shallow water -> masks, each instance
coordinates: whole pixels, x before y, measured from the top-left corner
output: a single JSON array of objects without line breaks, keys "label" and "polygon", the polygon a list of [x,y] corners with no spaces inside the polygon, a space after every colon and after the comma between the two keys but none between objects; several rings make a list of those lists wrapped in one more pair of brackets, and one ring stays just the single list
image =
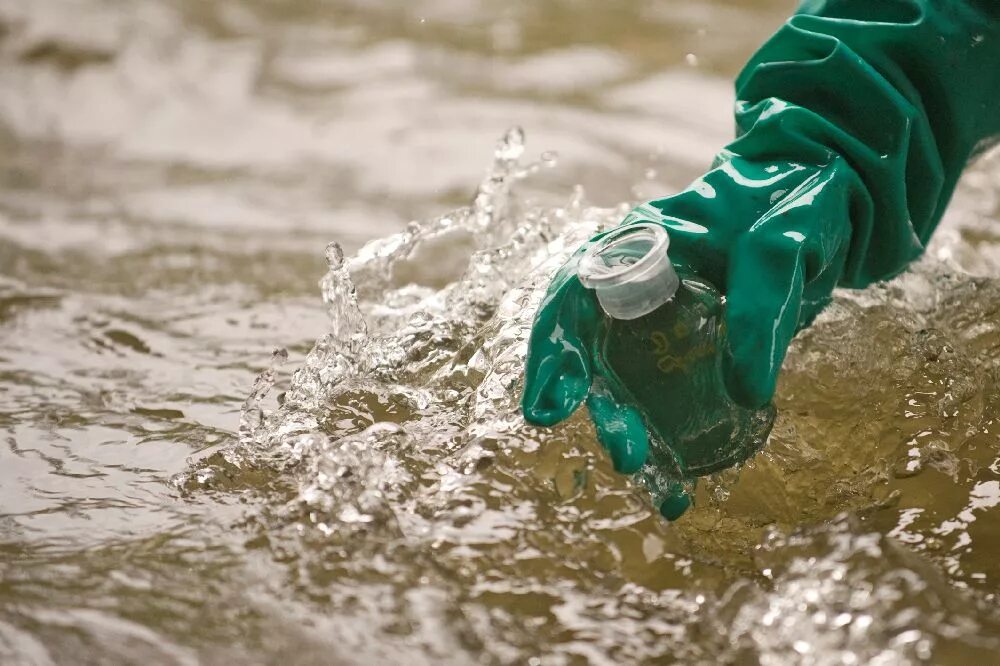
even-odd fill
[{"label": "shallow water", "polygon": [[[779,420],[766,451],[746,468],[701,486],[696,509],[673,527],[660,521],[631,482],[612,473],[583,417],[548,432],[524,426],[515,409],[527,327],[547,274],[582,238],[620,218],[618,204],[673,192],[704,166],[730,131],[728,78],[789,9],[787,2],[410,2],[71,2],[0,2],[0,337],[0,549],[0,662],[5,663],[519,663],[989,663],[1000,644],[995,550],[1000,546],[1000,312],[1000,159],[987,159],[970,172],[927,258],[898,280],[860,293],[845,293],[793,347],[778,393]],[[517,123],[530,135],[525,155],[514,133],[484,180],[497,137]]]}]

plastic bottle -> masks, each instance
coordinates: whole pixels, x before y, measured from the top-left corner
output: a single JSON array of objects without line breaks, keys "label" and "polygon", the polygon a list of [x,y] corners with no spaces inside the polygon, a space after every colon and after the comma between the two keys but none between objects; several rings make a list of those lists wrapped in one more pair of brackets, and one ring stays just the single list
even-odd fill
[{"label": "plastic bottle", "polygon": [[760,410],[750,410],[735,404],[726,391],[721,368],[723,352],[726,348],[725,299],[712,284],[671,263],[668,255],[669,235],[661,225],[648,222],[622,226],[597,241],[580,260],[578,276],[583,286],[594,291],[606,316],[597,343],[595,363],[601,365],[623,399],[639,407],[650,433],[650,457],[639,474],[652,493],[654,503],[667,518],[676,519],[689,506],[688,491],[695,478],[722,470],[747,460],[764,445],[775,415],[772,404]]}]

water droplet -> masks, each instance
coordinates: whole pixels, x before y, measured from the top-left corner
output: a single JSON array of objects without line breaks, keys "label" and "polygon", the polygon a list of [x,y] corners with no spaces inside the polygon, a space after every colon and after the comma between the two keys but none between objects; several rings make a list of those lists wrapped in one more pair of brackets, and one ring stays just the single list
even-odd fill
[{"label": "water droplet", "polygon": [[520,127],[516,126],[509,129],[496,147],[495,154],[497,160],[508,162],[513,162],[519,160],[523,155],[525,148],[525,135],[524,130]]},{"label": "water droplet", "polygon": [[344,253],[342,247],[335,241],[329,243],[326,248],[325,253],[329,268],[332,270],[337,270],[342,267],[344,259]]},{"label": "water droplet", "polygon": [[249,395],[242,406],[238,431],[240,443],[244,446],[250,446],[258,443],[258,436],[265,425],[267,416],[262,405],[264,400],[273,388],[275,381],[275,371],[288,361],[288,353],[285,348],[273,350],[270,365],[257,376],[253,384]]}]

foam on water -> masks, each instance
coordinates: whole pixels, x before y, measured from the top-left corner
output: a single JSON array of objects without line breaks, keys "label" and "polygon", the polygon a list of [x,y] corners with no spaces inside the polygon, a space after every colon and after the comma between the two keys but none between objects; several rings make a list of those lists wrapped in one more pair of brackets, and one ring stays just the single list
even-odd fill
[{"label": "foam on water", "polygon": [[[527,426],[518,410],[527,335],[549,275],[585,238],[620,220],[623,210],[586,207],[579,196],[560,209],[522,205],[511,188],[533,169],[522,167],[523,135],[514,130],[505,137],[472,205],[369,245],[347,260],[337,245],[328,248],[329,271],[320,283],[331,322],[269,414],[260,410],[274,373],[263,374],[245,408],[240,442],[175,481],[188,492],[248,492],[258,499],[246,529],[262,535],[273,559],[286,565],[291,588],[356,661],[391,658],[462,663],[617,663],[653,660],[824,664],[941,662],[984,658],[1000,647],[1000,621],[991,606],[1000,572],[988,546],[1000,544],[1000,446],[998,442],[1000,323],[992,314],[1000,295],[996,270],[976,278],[966,271],[989,265],[989,242],[980,223],[994,213],[965,209],[908,275],[861,293],[844,293],[793,346],[779,390],[779,420],[766,451],[745,467],[704,483],[695,510],[673,527],[660,520],[640,488],[612,471],[583,414],[549,431]],[[960,197],[984,184],[974,176]],[[962,265],[961,256],[979,256],[977,266]]]}]

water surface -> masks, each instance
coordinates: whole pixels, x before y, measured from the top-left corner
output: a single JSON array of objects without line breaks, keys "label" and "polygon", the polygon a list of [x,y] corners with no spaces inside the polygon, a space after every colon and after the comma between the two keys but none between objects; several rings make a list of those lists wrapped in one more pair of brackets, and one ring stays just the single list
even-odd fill
[{"label": "water surface", "polygon": [[[515,410],[526,330],[547,274],[584,237],[621,217],[618,205],[673,192],[701,170],[731,131],[729,78],[790,9],[788,2],[380,2],[371,0],[196,2],[0,0],[0,382],[0,662],[16,664],[79,663],[625,663],[635,661],[733,663],[987,663],[998,647],[996,548],[1000,545],[1000,443],[997,439],[1000,260],[997,214],[1000,166],[989,159],[969,174],[927,259],[892,284],[846,294],[793,347],[777,398],[781,416],[766,453],[746,469],[701,487],[697,508],[674,528],[661,522],[627,480],[613,474],[583,417],[548,432],[525,427]],[[493,167],[495,141],[515,124],[528,132],[526,153],[512,134]]]}]

